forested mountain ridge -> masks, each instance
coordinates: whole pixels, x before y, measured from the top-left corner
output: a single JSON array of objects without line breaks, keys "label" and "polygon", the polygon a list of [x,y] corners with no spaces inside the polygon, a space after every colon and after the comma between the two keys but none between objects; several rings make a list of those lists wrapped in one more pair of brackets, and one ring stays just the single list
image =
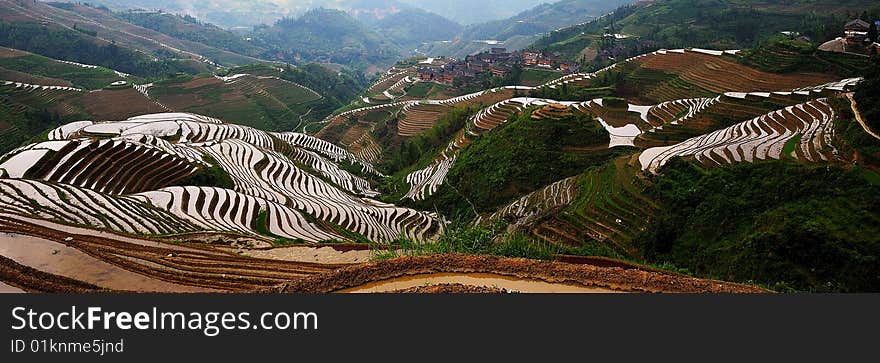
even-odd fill
[{"label": "forested mountain ridge", "polygon": [[569,59],[589,62],[600,56],[607,62],[610,57],[632,56],[652,49],[665,48],[699,47],[721,49],[738,49],[753,48],[759,43],[783,32],[802,35],[812,39],[830,40],[842,35],[843,24],[874,6],[874,2],[866,0],[849,0],[837,3],[822,1],[788,1],[783,3],[760,0],[751,1],[735,0],[659,0],[622,6],[612,13],[590,22],[568,27],[554,31],[536,42],[532,47],[558,53]]},{"label": "forested mountain ridge", "polygon": [[343,64],[359,69],[365,69],[374,65],[391,65],[403,54],[400,48],[385,37],[368,28],[343,11],[319,8],[310,11],[297,18],[287,18],[277,21],[273,26],[260,26],[255,29],[254,42],[269,49],[276,59],[288,59]]}]

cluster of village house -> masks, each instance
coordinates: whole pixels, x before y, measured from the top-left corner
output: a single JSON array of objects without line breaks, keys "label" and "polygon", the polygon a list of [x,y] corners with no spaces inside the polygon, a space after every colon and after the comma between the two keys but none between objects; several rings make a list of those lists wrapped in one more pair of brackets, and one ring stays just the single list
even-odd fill
[{"label": "cluster of village house", "polygon": [[[579,67],[577,63],[561,60],[558,54],[551,54],[538,50],[527,50],[508,52],[506,48],[492,48],[490,51],[468,56],[462,60],[452,59],[447,63],[440,66],[426,66],[419,69],[417,74],[422,81],[432,81],[451,85],[458,79],[465,81],[474,79],[481,74],[490,74],[496,77],[504,77],[508,75],[514,66],[529,67],[559,71],[564,74],[576,73]],[[880,39],[871,39],[869,33],[872,24],[860,19],[855,19],[845,24],[843,41],[849,46],[865,46],[872,52],[880,53]],[[874,21],[875,28],[880,28],[880,21]],[[799,37],[798,40],[811,41],[805,37]],[[800,35],[792,32],[782,32],[791,35]]]},{"label": "cluster of village house", "polygon": [[822,45],[819,49],[823,49],[826,45],[838,41],[841,46],[832,50],[845,52],[848,51],[855,51],[861,53],[861,49],[866,49],[869,53],[880,54],[880,38],[875,34],[871,34],[871,27],[873,26],[875,30],[880,27],[880,20],[877,20],[872,24],[861,19],[856,19],[848,22],[843,26],[843,37],[833,40]]},{"label": "cluster of village house", "polygon": [[528,50],[509,52],[504,48],[492,48],[490,51],[468,56],[461,60],[453,60],[441,66],[433,67],[423,67],[418,70],[418,77],[424,81],[431,81],[448,84],[452,84],[459,79],[465,81],[473,79],[482,74],[489,74],[493,76],[502,78],[508,75],[515,66],[520,66],[526,68],[531,67],[558,71],[567,74],[577,72],[578,68],[578,63],[560,60],[558,54],[548,54],[542,51]]},{"label": "cluster of village house", "polygon": [[[880,54],[880,39],[877,39],[876,34],[874,39],[871,39],[869,34],[872,24],[866,21],[859,19],[855,19],[845,24],[844,29],[844,38],[847,44],[847,45],[860,46],[865,46],[877,54]],[[875,29],[880,28],[880,20],[874,22]]]}]

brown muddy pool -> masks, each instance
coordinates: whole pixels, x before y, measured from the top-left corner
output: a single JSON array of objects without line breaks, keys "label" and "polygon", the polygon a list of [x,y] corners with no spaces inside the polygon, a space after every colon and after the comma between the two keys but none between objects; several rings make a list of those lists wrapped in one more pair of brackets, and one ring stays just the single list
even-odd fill
[{"label": "brown muddy pool", "polygon": [[337,291],[339,293],[378,293],[389,292],[417,287],[444,284],[459,284],[473,286],[479,286],[499,288],[522,293],[621,293],[621,291],[598,287],[546,282],[541,280],[525,279],[496,274],[484,273],[433,273],[407,276],[373,282],[363,285]]}]

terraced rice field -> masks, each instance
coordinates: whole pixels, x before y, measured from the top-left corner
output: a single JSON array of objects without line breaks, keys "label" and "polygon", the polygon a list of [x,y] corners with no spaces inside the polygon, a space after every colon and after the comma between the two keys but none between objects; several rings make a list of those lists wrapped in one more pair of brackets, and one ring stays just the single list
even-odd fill
[{"label": "terraced rice field", "polygon": [[410,186],[410,191],[403,197],[415,200],[422,200],[436,192],[444,180],[457,156],[457,154],[450,157],[445,157],[441,160],[435,162],[429,166],[411,173],[407,175],[405,180]]},{"label": "terraced rice field", "polygon": [[[507,121],[509,117],[525,111],[530,106],[559,106],[566,109],[570,108],[597,117],[612,137],[608,147],[627,146],[632,146],[634,138],[641,133],[640,127],[644,127],[648,124],[641,119],[645,111],[637,106],[617,111],[612,111],[604,107],[601,99],[582,102],[572,102],[523,97],[518,97],[502,101],[480,111],[471,118],[467,123],[464,130],[455,137],[437,159],[431,165],[411,173],[406,177],[406,181],[410,186],[410,191],[403,197],[415,200],[422,200],[436,192],[443,183],[457,155],[462,149],[470,144],[473,138],[490,131]],[[611,115],[615,123],[621,126],[614,126],[597,116],[601,115]],[[541,110],[536,118],[541,119]],[[552,122],[552,117],[548,117],[548,122]]]},{"label": "terraced rice field", "polygon": [[[672,146],[652,148],[644,151],[640,157],[642,168],[656,174],[662,166],[675,157],[692,157],[707,165],[714,165],[738,162],[748,162],[789,157],[811,162],[833,160],[837,159],[837,152],[832,143],[834,112],[824,99],[818,99],[778,110],[726,128],[693,138]],[[782,150],[788,141],[800,135],[800,140],[793,155],[783,155]]]},{"label": "terraced rice field", "polygon": [[8,81],[2,81],[2,86],[7,87],[11,87],[17,90],[19,89],[26,92],[43,91],[62,91],[79,92],[83,92],[84,90],[79,88],[63,86],[51,85],[43,85],[29,84],[20,82]]},{"label": "terraced rice field", "polygon": [[[834,143],[834,115],[826,99],[850,89],[859,79],[833,81],[822,75],[771,75],[739,65],[729,57],[737,52],[682,49],[658,51],[626,60],[597,72],[568,75],[536,87],[508,86],[442,100],[396,100],[413,80],[410,69],[392,69],[370,87],[368,101],[385,102],[328,116],[316,137],[294,132],[268,132],[190,113],[149,114],[110,122],[79,121],[58,127],[43,141],[15,149],[0,158],[0,252],[0,281],[13,274],[18,280],[8,288],[31,291],[97,291],[127,288],[146,291],[253,291],[342,292],[415,290],[421,284],[477,286],[503,282],[515,284],[507,290],[580,289],[603,291],[738,291],[741,287],[693,279],[685,281],[667,276],[558,266],[541,266],[484,258],[453,256],[401,259],[388,264],[370,264],[343,270],[342,265],[307,262],[317,245],[250,251],[241,257],[234,246],[212,247],[160,243],[142,236],[187,240],[191,236],[218,236],[268,247],[278,243],[385,242],[403,236],[422,242],[434,238],[445,226],[442,216],[380,202],[368,176],[384,177],[371,165],[382,157],[382,148],[371,135],[379,117],[399,116],[398,134],[411,138],[430,128],[453,107],[483,105],[428,166],[406,176],[410,189],[403,198],[421,201],[438,191],[462,150],[475,138],[504,124],[510,117],[540,106],[530,116],[544,123],[578,111],[596,117],[612,136],[608,147],[627,146],[645,150],[527,194],[483,218],[510,220],[544,242],[578,247],[586,240],[594,240],[626,256],[638,253],[631,241],[656,217],[659,207],[641,193],[646,173],[658,173],[673,157],[693,158],[706,165],[788,158],[809,162],[832,162],[838,159]],[[576,102],[513,96],[519,92],[566,86],[588,86],[603,72],[634,69],[637,81],[652,85],[646,92],[663,103],[634,105],[617,98]],[[290,87],[279,77],[243,74],[206,78],[182,87],[194,90],[218,85],[261,97],[269,104],[289,104],[321,96],[303,87],[288,95],[276,90]],[[70,96],[86,93],[79,89],[4,82],[0,90],[64,104]],[[208,170],[223,174],[232,182],[229,189],[211,185],[177,185]],[[128,89],[150,99],[157,87],[147,84]],[[77,271],[65,267],[64,261],[95,267]],[[642,277],[643,284],[622,284],[620,278]],[[162,108],[168,92],[160,89],[156,107]],[[560,273],[577,281],[559,281]],[[191,97],[180,91],[172,97]]]},{"label": "terraced rice field", "polygon": [[38,292],[150,291],[163,292],[246,292],[268,288],[310,275],[328,272],[345,266],[341,264],[323,264],[265,259],[243,256],[231,251],[199,245],[183,245],[148,239],[130,237],[83,228],[68,226],[16,215],[0,214],[0,268],[0,278],[23,290]]},{"label": "terraced rice field", "polygon": [[449,106],[441,105],[422,105],[412,104],[404,107],[403,110],[404,117],[398,122],[398,135],[406,137],[411,137],[431,128],[445,113],[449,111]]},{"label": "terraced rice field", "polygon": [[169,235],[197,231],[196,225],[188,220],[179,218],[169,211],[153,208],[128,198],[109,195],[67,185],[23,179],[1,179],[0,184],[0,209],[4,212],[36,217],[68,224],[93,226],[97,228],[132,234],[159,235]]},{"label": "terraced rice field", "polygon": [[640,90],[641,98],[654,102],[662,102],[688,98],[705,97],[726,92],[769,92],[811,86],[835,81],[830,75],[805,73],[779,75],[760,71],[740,64],[733,58],[739,51],[718,51],[693,48],[687,49],[661,50],[629,58],[593,73],[579,73],[568,75],[541,85],[535,88],[556,88],[563,85],[578,86],[589,86],[602,72],[617,71],[624,75],[631,85]]},{"label": "terraced rice field", "polygon": [[650,126],[647,122],[647,113],[650,108],[646,106],[639,106],[629,104],[624,108],[607,107],[601,98],[586,102],[574,104],[571,106],[577,110],[595,117],[609,133],[610,137],[609,147],[628,146],[634,146],[634,141],[642,132],[642,131]]},{"label": "terraced rice field", "polygon": [[[789,107],[821,95],[831,95],[850,88],[859,80],[847,79],[789,91],[736,93],[727,92],[716,97],[674,100],[651,106],[629,105],[623,109],[604,104],[602,99],[580,102],[568,102],[530,98],[512,98],[499,102],[480,111],[466,124],[465,130],[456,137],[434,163],[407,176],[406,180],[412,188],[404,197],[419,201],[434,193],[443,182],[454,160],[454,155],[462,148],[470,144],[470,138],[491,130],[504,122],[512,115],[521,112],[531,105],[558,104],[568,106],[596,117],[611,135],[610,147],[621,146],[634,146],[649,147],[694,137],[716,130],[720,120],[745,119],[767,113],[770,107]],[[797,158],[813,160],[814,154],[804,150]],[[830,145],[830,136],[822,135],[824,145]],[[830,159],[830,155],[820,154],[815,158]],[[824,129],[830,130],[831,126],[823,124]],[[643,154],[650,155],[650,149]],[[764,158],[763,154],[757,157]]]},{"label": "terraced rice field", "polygon": [[710,132],[739,121],[759,116],[771,111],[809,101],[819,97],[833,96],[845,88],[819,86],[821,87],[811,87],[811,91],[789,91],[741,93],[729,92],[713,98],[687,99],[665,102],[653,107],[648,114],[648,118],[653,126],[636,140],[636,144],[642,147],[667,146]]},{"label": "terraced rice field", "polygon": [[320,94],[300,84],[283,79],[275,75],[254,75],[246,73],[241,73],[228,76],[200,76],[192,79],[170,80],[159,82],[149,87],[149,96],[167,109],[176,110],[222,117],[231,122],[266,129],[299,129],[305,126],[300,117],[308,112],[310,105],[324,99]]},{"label": "terraced rice field", "polygon": [[[10,79],[25,83],[72,86],[89,90],[100,90],[115,81],[122,79],[132,79],[132,75],[94,65],[83,64],[75,62],[53,59],[19,50],[4,48],[8,57],[0,57],[0,74],[17,76]],[[48,84],[41,81],[52,81]]]},{"label": "terraced rice field", "polygon": [[367,97],[367,103],[385,103],[393,101],[398,98],[402,97],[405,93],[404,88],[409,85],[417,81],[416,74],[416,70],[414,67],[400,68],[392,67],[371,85],[366,91]]},{"label": "terraced rice field", "polygon": [[648,224],[659,209],[652,201],[640,194],[641,187],[638,177],[638,168],[631,157],[623,157],[602,168],[590,171],[577,177],[577,193],[567,204],[562,206],[559,212],[551,215],[533,227],[532,234],[548,242],[578,246],[582,241],[591,239],[602,243],[624,255],[634,255],[636,250],[630,243],[633,237],[639,233]]},{"label": "terraced rice field", "polygon": [[[25,177],[66,184],[105,193],[117,194],[134,193],[173,183],[198,171],[198,166],[193,164],[201,160],[198,155],[189,150],[179,152],[164,140],[144,135],[140,140],[135,140],[129,136],[112,139],[93,140],[87,139],[51,141],[30,145],[14,151],[11,159],[0,167],[5,170],[13,177]],[[31,163],[17,162],[23,158],[28,158],[35,161]]]},{"label": "terraced rice field", "polygon": [[[651,221],[658,209],[651,200],[641,195],[640,173],[644,171],[658,173],[667,162],[676,157],[692,157],[708,166],[737,162],[752,162],[761,160],[789,158],[809,162],[835,162],[839,160],[834,144],[833,123],[835,115],[825,99],[820,98],[784,107],[737,124],[701,135],[672,146],[650,148],[639,154],[618,159],[611,165],[588,172],[580,176],[559,181],[509,204],[487,218],[492,219],[504,218],[518,225],[531,226],[531,234],[547,242],[579,246],[582,240],[592,239],[604,244],[625,255],[633,255],[636,249],[628,243]],[[653,106],[644,116],[655,123],[664,122],[664,127],[676,122],[691,123],[691,118],[723,103],[717,99],[690,99]],[[798,99],[790,92],[779,92],[786,103]],[[723,99],[738,100],[737,95],[723,95]],[[582,102],[572,107],[585,107]],[[634,109],[632,117],[640,117]],[[771,95],[759,95],[763,100]]]},{"label": "terraced rice field", "polygon": [[273,133],[272,135],[296,147],[300,147],[314,151],[328,158],[334,162],[338,163],[343,161],[347,161],[361,166],[363,172],[376,175],[380,175],[370,163],[359,157],[336,145],[321,139],[304,134],[291,132],[284,133]]},{"label": "terraced rice field", "polygon": [[767,92],[790,89],[833,81],[830,76],[821,74],[801,74],[783,75],[764,72],[742,65],[717,53],[707,53],[692,49],[684,51],[668,51],[663,54],[656,54],[652,56],[642,57],[637,60],[638,65],[643,68],[660,70],[664,72],[675,74],[682,80],[714,93],[732,92]]},{"label": "terraced rice field", "polygon": [[505,219],[517,225],[527,225],[546,213],[557,208],[569,205],[577,193],[578,189],[578,177],[571,177],[551,184],[541,189],[526,195],[517,200],[512,202],[498,210],[487,218],[490,220],[499,219]]},{"label": "terraced rice field", "polygon": [[481,133],[492,129],[506,120],[512,115],[523,110],[533,101],[538,99],[519,98],[502,101],[480,111],[468,121],[464,130],[458,134],[436,160],[430,165],[407,175],[406,181],[410,186],[410,191],[403,197],[415,200],[422,200],[436,192],[445,179],[460,150],[471,143],[470,137],[477,136]]},{"label": "terraced rice field", "polygon": [[[547,242],[577,246],[583,241],[591,239],[610,247],[624,255],[635,255],[636,249],[629,242],[644,229],[659,209],[650,199],[640,195],[641,171],[658,173],[669,160],[676,157],[692,157],[708,166],[721,164],[787,158],[810,162],[839,162],[834,143],[834,113],[824,97],[835,97],[859,81],[852,79],[786,91],[764,92],[727,92],[711,98],[682,99],[651,106],[629,106],[623,109],[605,107],[601,99],[581,103],[561,102],[579,110],[645,130],[639,137],[649,136],[656,138],[667,130],[685,130],[696,134],[693,138],[670,146],[649,148],[640,154],[618,159],[612,164],[576,177],[559,181],[511,203],[488,216],[489,220],[503,218],[517,225],[528,226],[532,235]],[[728,120],[737,118],[748,120],[728,127],[718,127],[718,120]],[[602,119],[603,124],[614,135],[614,127]],[[543,119],[543,112],[539,112],[539,119]]]},{"label": "terraced rice field", "polygon": [[[0,173],[12,179],[2,179],[4,202],[0,208],[17,213],[38,215],[63,223],[91,225],[125,233],[160,235],[199,232],[222,232],[266,238],[281,238],[314,242],[351,239],[346,233],[354,233],[374,242],[388,241],[403,235],[416,240],[428,239],[442,228],[437,216],[372,200],[378,194],[365,179],[341,168],[337,163],[343,160],[363,166],[364,172],[376,172],[369,163],[337,146],[307,135],[292,133],[268,133],[245,126],[226,124],[214,118],[182,113],[166,113],[140,116],[117,122],[78,122],[65,125],[49,132],[49,141],[18,148],[0,159]],[[216,166],[229,176],[234,184],[234,190],[205,186],[174,186],[178,181]]]},{"label": "terraced rice field", "polygon": [[[668,98],[672,95],[688,95],[696,92],[671,93],[661,97],[670,99],[657,105],[629,105],[624,109],[605,107],[601,99],[580,103],[575,107],[598,118],[613,136],[611,146],[656,146],[678,141],[718,129],[718,124],[702,114],[727,112],[726,105],[737,102],[730,100],[763,97],[784,106],[806,101],[798,97],[838,91],[852,86],[857,80],[832,81],[827,75],[815,74],[776,75],[742,66],[731,59],[738,51],[720,51],[693,48],[687,49],[661,50],[633,57],[592,73],[578,73],[564,76],[535,87],[519,86],[503,87],[444,100],[425,100],[389,103],[352,110],[327,118],[325,131],[345,117],[362,115],[373,110],[401,107],[403,115],[398,128],[399,135],[407,137],[416,135],[432,126],[448,106],[484,101],[489,96],[499,97],[519,91],[527,91],[544,88],[556,88],[564,85],[587,86],[600,75],[609,71],[635,68],[672,74],[680,81],[699,89],[699,94],[715,94],[711,97],[687,98]],[[433,164],[412,173],[405,178],[411,187],[405,198],[419,200],[431,195],[442,183],[459,149],[469,144],[471,138],[497,127],[509,117],[533,104],[559,103],[571,106],[574,102],[520,98],[502,98],[481,111],[471,119]],[[731,107],[739,112],[725,113],[725,117],[754,117],[770,110],[764,108],[745,105],[745,107]],[[392,85],[405,78],[404,71],[392,69],[375,84],[373,90]],[[369,148],[360,145],[357,150],[365,157],[375,158],[378,153],[368,142]]]},{"label": "terraced rice field", "polygon": [[74,103],[79,98],[88,94],[84,90],[73,87],[30,84],[20,82],[6,81],[0,81],[0,101],[12,114],[23,114],[32,109],[40,110],[45,109],[57,114],[62,117],[72,115],[77,113],[77,108]]}]

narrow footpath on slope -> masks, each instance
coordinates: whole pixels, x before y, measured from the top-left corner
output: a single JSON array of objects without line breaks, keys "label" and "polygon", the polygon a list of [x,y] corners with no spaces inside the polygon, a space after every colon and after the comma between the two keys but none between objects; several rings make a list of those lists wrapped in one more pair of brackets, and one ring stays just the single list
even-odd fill
[{"label": "narrow footpath on slope", "polygon": [[846,94],[846,96],[849,100],[856,119],[866,132],[870,135],[879,140],[880,140],[880,136],[868,126],[867,122],[865,121],[857,107],[857,105],[852,92]]}]

